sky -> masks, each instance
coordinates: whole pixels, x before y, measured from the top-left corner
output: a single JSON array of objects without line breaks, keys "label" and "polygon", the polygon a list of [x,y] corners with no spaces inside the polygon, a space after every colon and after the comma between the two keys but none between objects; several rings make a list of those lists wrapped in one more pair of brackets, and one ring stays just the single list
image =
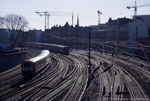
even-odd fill
[{"label": "sky", "polygon": [[[109,18],[116,19],[119,17],[125,17],[130,18],[132,17],[134,13],[134,9],[127,9],[126,6],[134,6],[134,4],[135,0],[0,0],[0,16],[4,16],[8,14],[17,14],[22,16],[26,18],[26,19],[29,23],[29,27],[31,28],[40,29],[44,29],[44,16],[40,17],[39,15],[35,13],[35,11],[42,12],[46,11],[53,12],[73,12],[74,14],[74,26],[77,22],[77,15],[79,12],[79,22],[80,26],[84,26],[97,25],[98,23],[98,16],[97,12],[98,10],[102,12],[102,13],[100,16],[100,22],[103,23],[107,22]],[[72,22],[72,15],[70,14],[71,15],[57,16],[50,16],[49,21],[50,27],[51,27],[57,24],[63,26],[67,21],[71,26]],[[146,6],[148,7],[139,7],[137,10],[137,14],[140,15],[150,15],[150,6]],[[137,5],[143,5],[150,4],[150,0],[137,0]]]}]

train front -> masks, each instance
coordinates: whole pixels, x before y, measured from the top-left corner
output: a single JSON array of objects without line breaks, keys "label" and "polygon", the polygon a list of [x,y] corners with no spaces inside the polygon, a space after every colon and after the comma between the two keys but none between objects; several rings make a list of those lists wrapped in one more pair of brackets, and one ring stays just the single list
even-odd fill
[{"label": "train front", "polygon": [[26,60],[27,61],[23,61],[21,64],[22,75],[25,76],[33,76],[35,73],[35,64],[31,61]]}]

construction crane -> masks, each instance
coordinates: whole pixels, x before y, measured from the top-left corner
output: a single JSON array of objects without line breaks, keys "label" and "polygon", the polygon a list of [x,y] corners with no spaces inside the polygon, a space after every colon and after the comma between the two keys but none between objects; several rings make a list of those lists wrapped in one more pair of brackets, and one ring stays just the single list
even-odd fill
[{"label": "construction crane", "polygon": [[98,14],[98,25],[100,25],[100,15],[103,13],[98,10],[97,12]]},{"label": "construction crane", "polygon": [[128,9],[133,8],[134,8],[134,16],[137,16],[137,8],[139,7],[143,7],[150,6],[150,4],[144,5],[136,5],[136,0],[135,2],[135,6],[127,6]]},{"label": "construction crane", "polygon": [[[74,13],[68,12],[50,12],[47,11],[43,12],[34,12],[41,16],[44,16],[45,18],[45,24],[44,28],[47,29],[49,28],[49,16],[65,16],[73,14]],[[72,18],[73,18],[73,17],[72,16]]]}]

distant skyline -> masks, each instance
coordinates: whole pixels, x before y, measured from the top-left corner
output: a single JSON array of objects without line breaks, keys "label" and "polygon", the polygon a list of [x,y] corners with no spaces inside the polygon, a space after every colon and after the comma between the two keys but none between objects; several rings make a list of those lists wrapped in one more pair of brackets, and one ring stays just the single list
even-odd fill
[{"label": "distant skyline", "polygon": [[[0,16],[4,16],[7,14],[16,14],[20,15],[24,17],[28,20],[29,24],[29,27],[37,29],[44,29],[44,16],[40,17],[39,15],[35,13],[35,11],[44,12],[42,11],[61,12],[73,12],[74,14],[74,27],[77,23],[77,13],[79,13],[79,22],[80,26],[98,25],[98,16],[97,12],[98,10],[102,12],[102,14],[100,17],[101,24],[107,22],[109,18],[115,19],[119,17],[123,17],[132,18],[130,17],[134,15],[134,9],[127,9],[126,6],[134,6],[134,4],[135,0],[4,0],[0,0]],[[68,22],[70,26],[72,23],[72,15],[68,16],[50,16],[49,22],[50,26],[51,27],[57,24],[62,26],[67,22]],[[141,7],[137,8],[137,15],[150,15],[150,6],[146,6],[148,7]],[[143,5],[150,4],[150,0],[136,0],[137,1],[137,5]]]}]

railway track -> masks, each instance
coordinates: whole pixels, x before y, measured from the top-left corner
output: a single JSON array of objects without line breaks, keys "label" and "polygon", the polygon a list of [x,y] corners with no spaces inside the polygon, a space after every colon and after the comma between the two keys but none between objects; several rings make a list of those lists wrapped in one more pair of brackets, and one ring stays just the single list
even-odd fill
[{"label": "railway track", "polygon": [[[147,89],[147,93],[145,88],[147,88],[148,89],[148,84],[149,80],[146,80],[149,78],[148,71],[139,63],[136,64],[137,61],[135,59],[133,62],[129,61],[129,59],[126,62],[129,64],[133,63],[131,64],[133,65],[120,66],[118,61],[120,60],[120,61],[122,60],[118,57],[113,58],[111,54],[102,54],[99,52],[95,52],[91,53],[93,57],[92,59],[99,60],[97,61],[102,61],[110,63],[113,63],[113,67],[109,70],[108,71],[108,72],[111,76],[111,86],[107,85],[110,83],[106,83],[108,88],[111,87],[112,87],[111,94],[111,99],[106,99],[105,100],[109,101],[110,100],[119,100],[117,101],[124,100],[129,100],[134,98],[135,101],[138,100],[144,100],[148,101],[149,99],[148,97],[149,93]],[[103,101],[104,99],[103,99],[104,95],[104,90],[106,94],[106,88],[102,86],[106,81],[104,82],[102,75],[96,80],[101,80],[100,84],[99,97],[100,98],[99,100]],[[139,67],[138,70],[133,71],[132,69],[129,69],[132,67],[138,67],[139,65]],[[80,52],[77,52],[83,56],[87,55],[85,53],[85,52],[79,51]],[[148,66],[148,64],[146,64],[143,60],[142,64],[144,64],[144,66]],[[136,98],[132,96],[131,97],[132,93],[139,97],[136,97]],[[99,70],[99,74],[100,73],[105,69],[101,70],[103,69]],[[139,94],[134,93],[137,91],[133,89],[137,89],[138,93]],[[143,84],[147,84],[147,86],[143,87]],[[127,66],[129,68],[128,71],[127,71],[126,70]],[[127,78],[127,74],[129,76],[130,74],[130,77]],[[131,86],[130,84],[134,84],[134,87],[133,85]],[[141,81],[144,83],[140,83],[139,82]],[[127,57],[131,59],[132,57]],[[106,78],[105,76],[105,80],[107,80]],[[140,67],[142,70],[139,69]],[[130,71],[131,71],[133,72],[127,72]],[[90,99],[89,97],[87,100]],[[142,71],[142,73],[139,72]],[[141,78],[143,77],[144,79]],[[138,78],[137,76],[138,74]],[[147,78],[146,76],[147,74]],[[130,85],[130,89],[129,87]],[[94,101],[96,101],[95,99]],[[124,60],[125,62],[125,59]],[[94,95],[94,92],[93,93]]]},{"label": "railway track", "polygon": [[[14,94],[12,92],[20,91],[19,90],[18,86],[23,83],[26,82],[26,81],[21,74],[21,72],[20,65],[17,65],[19,66],[10,69],[2,73],[1,74],[1,80],[0,78],[1,82],[0,90],[1,90],[0,96],[0,100],[3,100],[11,96],[12,95]],[[31,55],[34,56],[35,56],[35,54]],[[37,56],[37,53],[36,54]]]},{"label": "railway track", "polygon": [[70,92],[68,94],[63,100],[66,101],[73,100],[71,101],[75,100],[74,101],[80,100],[85,90],[87,84],[82,85],[78,85],[83,82],[84,79],[86,83],[88,80],[87,76],[88,76],[87,70],[86,67],[87,69],[86,65],[87,66],[84,60],[81,59],[83,58],[80,58],[74,55],[70,55],[72,56],[69,58],[71,58],[76,62],[77,66],[76,68],[78,69],[78,74],[76,78],[76,81],[74,85],[74,89],[73,87]]},{"label": "railway track", "polygon": [[[1,96],[0,99],[1,99],[5,98],[3,94],[4,94],[11,91],[12,90],[16,88],[14,87],[23,82],[24,82],[23,77],[21,74],[20,64],[16,66],[1,73],[0,74],[0,93],[1,91],[0,96]],[[38,54],[36,52],[34,55],[34,52],[32,56],[31,54],[30,57],[33,57]],[[28,54],[30,54],[29,52]]]},{"label": "railway track", "polygon": [[[140,86],[144,84],[142,84],[137,81],[139,81],[135,75],[136,74],[140,72],[136,70],[137,71],[134,71],[130,68],[133,67],[134,61],[132,64],[132,66],[130,65],[123,66],[122,64],[121,67],[119,62],[118,64],[119,59],[114,59],[114,60],[109,58],[108,60],[113,60],[113,62],[116,66],[114,67],[117,68],[121,74],[121,76],[119,76],[123,79],[122,80],[126,86],[127,89],[128,87],[128,91],[129,95],[133,95],[132,96],[128,96],[128,98],[122,98],[120,99],[133,100],[137,101],[138,100],[142,100],[146,101],[149,100],[147,95],[148,93],[148,91],[146,95],[145,90]],[[125,72],[125,71],[128,67],[128,71]],[[134,66],[134,67],[138,67],[138,65],[135,66],[135,64]],[[131,60],[130,62],[127,64],[131,64]],[[142,73],[146,74],[145,72]],[[142,79],[141,77],[141,79],[140,82]],[[141,73],[140,75],[142,75]],[[130,98],[132,99],[129,99]]]},{"label": "railway track", "polygon": [[[25,90],[19,94],[17,94],[14,96],[7,99],[17,99],[26,101],[31,100],[40,100],[42,101],[43,99],[45,100],[57,98],[59,97],[57,96],[59,92],[64,92],[64,90],[68,88],[70,92],[69,94],[68,92],[66,96],[71,94],[71,90],[69,89],[73,88],[72,89],[74,88],[77,81],[76,82],[77,76],[79,74],[75,74],[79,71],[77,68],[78,63],[75,64],[73,62],[73,60],[71,63],[71,59],[67,58],[64,59],[64,57],[57,55],[56,57],[60,59],[60,58],[63,59],[58,61],[61,61],[56,64],[59,64],[58,68],[60,72],[57,72],[57,75],[55,71],[55,76],[52,75],[52,73],[50,73],[51,75],[49,79],[43,79],[45,80],[41,79],[44,81],[40,81],[39,80],[38,78],[38,82],[34,81],[35,82],[38,84],[38,86],[37,85],[34,85],[34,87],[32,87],[31,83],[29,88],[28,88],[28,87],[29,86],[25,87],[26,89],[27,87],[28,89]],[[63,87],[64,88],[57,93],[54,93],[60,88],[62,88],[62,84],[63,85],[67,85],[67,87]],[[50,96],[50,95],[56,95],[51,97]],[[39,86],[39,83],[40,82],[40,85],[43,85],[41,86]],[[72,78],[75,78],[73,81]],[[78,99],[78,97],[75,98]],[[62,71],[62,76],[61,74]],[[44,75],[43,77],[45,78]],[[66,99],[68,98],[67,96]],[[61,99],[63,98],[58,98]],[[65,64],[66,62],[66,66]],[[74,65],[73,67],[73,63]],[[47,75],[46,73],[45,75]],[[22,89],[24,89],[23,87]],[[75,68],[77,69],[74,69]],[[81,70],[80,71],[81,73]],[[52,80],[53,79],[55,80]],[[34,90],[35,89],[37,90]]]},{"label": "railway track", "polygon": [[[116,100],[119,101],[126,100],[130,100],[137,101],[142,100],[149,101],[149,85],[150,81],[149,64],[142,60],[137,59],[133,60],[133,57],[126,56],[120,55],[117,57],[107,53],[102,54],[101,52],[92,51],[91,54],[92,55],[91,62],[91,69],[90,67],[91,72],[88,71],[87,65],[88,63],[87,52],[82,50],[74,51],[74,49],[70,55],[55,54],[51,53],[50,58],[51,56],[52,61],[43,72],[38,75],[40,76],[33,78],[30,82],[29,80],[23,81],[24,78],[22,77],[20,72],[16,68],[12,68],[12,70],[9,70],[0,74],[2,78],[0,79],[3,83],[1,83],[0,88],[1,91],[0,96],[0,100],[9,100],[32,101],[32,100],[39,101],[94,101],[112,101]],[[41,50],[35,50],[33,49],[28,51],[36,54]],[[12,75],[17,76],[12,79],[11,78]],[[17,71],[19,72],[14,72],[14,70]]]},{"label": "railway track", "polygon": [[[50,100],[54,101],[58,100],[69,101],[75,99],[79,99],[80,97],[78,93],[80,92],[81,94],[81,88],[78,87],[79,80],[81,82],[82,82],[81,77],[79,76],[81,76],[83,71],[80,71],[84,68],[80,66],[83,66],[79,63],[77,62],[81,62],[76,60],[75,62],[75,59],[71,59],[74,57],[69,58],[71,57],[69,56],[67,57],[66,58],[66,59],[71,60],[74,62],[74,67],[69,67],[68,70],[63,76],[62,79],[64,81],[60,82],[61,83],[53,88],[55,89],[49,90],[50,91],[46,94],[44,95],[46,96],[42,96],[41,100],[40,98],[41,101],[46,100]],[[73,68],[72,70],[70,69],[69,68]],[[69,70],[69,74],[68,72]],[[76,95],[75,93],[76,91]]]},{"label": "railway track", "polygon": [[[25,93],[27,94],[22,94],[24,101],[32,100],[35,99],[39,99],[40,101],[41,97],[42,97],[46,95],[49,91],[50,90],[56,85],[57,85],[58,81],[59,83],[61,79],[61,77],[65,71],[64,67],[67,65],[63,65],[63,63],[61,59],[60,59],[58,60],[57,61],[57,66],[55,67],[51,67],[51,70],[50,68],[48,73],[47,71],[47,73],[43,75],[44,76],[40,78],[40,82],[38,79],[39,82],[36,82],[36,87],[38,84],[38,88],[36,89],[35,89],[34,93],[30,94],[30,92]],[[60,68],[61,67],[63,68]],[[25,95],[27,96],[24,96]]]},{"label": "railway track", "polygon": [[[35,98],[40,100],[41,99],[45,97],[48,93],[52,91],[52,87],[54,91],[56,89],[58,89],[56,88],[60,86],[60,83],[61,85],[64,81],[65,83],[65,79],[71,78],[71,74],[74,73],[71,71],[73,70],[74,72],[77,70],[72,68],[74,68],[73,64],[74,66],[73,62],[68,61],[69,59],[68,60],[65,58],[57,55],[53,55],[53,57],[56,59],[60,59],[55,61],[57,61],[55,68],[52,68],[52,67],[48,70],[46,71],[49,71],[49,74],[47,73],[44,74],[35,80],[32,81],[29,85],[30,86],[24,86],[20,88],[16,88],[16,91],[14,88],[13,90],[11,89],[8,90],[9,92],[6,91],[1,94],[1,100],[9,100],[13,99],[26,100],[31,100],[35,99]],[[12,92],[9,91],[12,90]],[[10,92],[11,94],[8,93]],[[69,73],[71,72],[73,73]],[[38,85],[35,85],[36,84]]]},{"label": "railway track", "polygon": [[[0,80],[4,81],[4,78],[6,81],[6,79],[10,80],[10,76],[12,78],[11,76],[13,75],[17,76],[15,75],[20,75],[16,73],[20,73],[20,64],[18,64],[18,65],[1,73],[0,74]],[[39,51],[31,50],[27,49],[26,51],[27,51],[26,59],[31,58],[36,56],[41,52]]]},{"label": "railway track", "polygon": [[[85,101],[89,100],[94,99],[94,101],[97,101],[95,100],[99,97],[99,93],[97,91],[100,89],[99,84],[100,82],[96,80],[96,81],[93,82],[94,76],[97,76],[95,74],[93,75],[94,74],[89,72],[88,78],[89,78],[88,82],[87,82],[83,80],[83,81],[82,85],[87,83],[87,86],[84,93],[82,98],[81,101]],[[87,54],[83,54],[82,52],[78,51],[79,52],[74,52],[74,55],[78,57],[82,58],[82,61],[83,59],[86,63],[87,65],[88,63],[88,61]],[[87,68],[92,72],[101,64],[97,63],[97,60],[96,62],[93,58],[91,61],[91,68]],[[91,92],[94,88],[95,93],[93,94],[91,94]]]},{"label": "railway track", "polygon": [[[145,91],[145,94],[146,92],[148,96],[150,94],[149,92],[150,88],[149,90],[150,85],[149,87],[150,77],[150,73],[147,69],[149,68],[144,69],[146,68],[142,65],[141,66],[139,62],[138,64],[138,60],[137,62],[136,60],[137,64],[131,62],[127,62],[123,60],[119,60],[118,62],[117,60],[117,63],[131,74],[132,74],[132,75],[137,81],[140,85]],[[144,64],[145,66],[149,65],[143,62],[141,63]]]}]

